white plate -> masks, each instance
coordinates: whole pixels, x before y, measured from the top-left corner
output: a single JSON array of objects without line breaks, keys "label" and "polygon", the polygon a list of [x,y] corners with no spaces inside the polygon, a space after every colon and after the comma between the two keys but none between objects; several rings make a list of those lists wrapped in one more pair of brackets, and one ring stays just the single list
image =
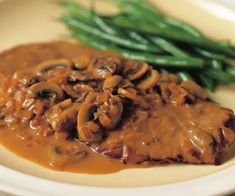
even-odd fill
[{"label": "white plate", "polygon": [[[168,166],[159,166],[152,168],[124,170],[113,174],[97,175],[80,174],[61,172],[49,170],[17,156],[0,146],[0,152],[1,156],[0,163],[0,189],[13,193],[24,195],[30,195],[34,194],[43,195],[73,195],[78,194],[95,195],[99,194],[106,195],[136,194],[135,195],[171,194],[180,195],[199,195],[218,194],[235,191],[235,156],[235,145],[229,158],[223,165],[219,166],[172,165]],[[62,12],[62,9],[51,0],[6,0],[0,3],[0,51],[16,45],[33,42],[40,42],[61,39],[65,36],[67,32],[63,26],[55,20]],[[208,36],[219,39],[229,39],[235,43],[235,22],[232,9],[235,5],[232,1],[226,1],[230,7],[226,7],[221,6],[226,2],[220,0],[191,0],[172,0],[151,0],[162,10],[172,16],[183,20],[189,22],[200,29]],[[235,85],[220,87],[213,95],[214,99],[225,106],[235,110],[234,93]],[[108,3],[101,3],[105,0],[99,0],[99,8],[103,11],[107,10]],[[214,2],[218,1],[218,5]]]}]

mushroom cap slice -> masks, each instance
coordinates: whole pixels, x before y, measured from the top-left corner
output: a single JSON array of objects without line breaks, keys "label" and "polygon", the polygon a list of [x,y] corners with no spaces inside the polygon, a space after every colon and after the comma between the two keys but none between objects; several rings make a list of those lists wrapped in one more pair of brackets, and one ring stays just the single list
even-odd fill
[{"label": "mushroom cap slice", "polygon": [[59,107],[61,109],[66,109],[71,106],[73,105],[71,104],[73,104],[71,99],[69,99],[71,98],[67,99],[59,103],[52,107],[54,108]]},{"label": "mushroom cap slice", "polygon": [[95,113],[96,107],[96,106],[92,104],[86,103],[87,104],[83,104],[80,109],[77,116],[77,128],[79,140],[83,142],[88,142],[88,143],[101,141],[102,139],[102,135],[103,135],[100,129],[100,126],[93,121],[92,122],[93,116],[94,111]]},{"label": "mushroom cap slice", "polygon": [[79,127],[78,133],[79,139],[82,142],[89,143],[98,142],[102,140],[102,135],[103,135],[101,131],[100,132],[100,128],[99,125],[92,121],[87,121],[89,122],[86,122],[83,126]]},{"label": "mushroom cap slice", "polygon": [[121,82],[123,79],[121,76],[117,75],[112,75],[114,76],[109,77],[104,81],[103,86],[103,88],[104,92],[105,90],[109,90],[113,91],[114,89],[118,87],[118,86]]},{"label": "mushroom cap slice", "polygon": [[53,60],[49,60],[41,63],[37,65],[36,70],[39,73],[45,73],[53,69],[62,69],[68,67],[70,67],[72,65],[71,61],[70,61],[67,59],[55,59]]},{"label": "mushroom cap slice", "polygon": [[42,77],[43,76],[38,75],[34,76],[28,81],[27,86],[31,86],[39,82],[45,81],[46,80]]},{"label": "mushroom cap slice", "polygon": [[148,103],[139,96],[137,95],[135,90],[131,88],[126,89],[122,88],[118,88],[118,94],[119,94],[131,100],[135,103],[143,107],[144,108],[148,108]]},{"label": "mushroom cap slice", "polygon": [[148,70],[149,66],[147,63],[140,62],[138,63],[134,62],[136,63],[130,63],[124,68],[123,73],[124,76],[131,81],[141,78]]},{"label": "mushroom cap slice", "polygon": [[74,57],[72,60],[73,64],[73,68],[79,70],[83,70],[87,68],[90,62],[90,58],[87,56],[76,56],[78,57]]},{"label": "mushroom cap slice", "polygon": [[159,82],[160,76],[158,72],[156,70],[152,69],[150,72],[150,75],[144,80],[140,82],[137,86],[137,88],[143,90],[147,90],[153,87]]},{"label": "mushroom cap slice", "polygon": [[77,111],[74,107],[70,107],[66,109],[61,113],[57,113],[53,115],[51,115],[50,122],[51,125],[54,130],[60,132],[64,131],[68,131],[75,127],[76,127],[77,115]]},{"label": "mushroom cap slice", "polygon": [[90,76],[92,75],[87,74],[89,73],[85,71],[72,71],[69,75],[68,73],[67,81],[70,82],[74,83],[81,82],[87,82],[92,80],[94,79]]},{"label": "mushroom cap slice", "polygon": [[[65,143],[60,143],[52,146],[51,148],[49,148],[48,154],[50,158],[49,160],[51,165],[58,167],[62,167],[68,164],[75,163],[76,163],[87,156],[88,153],[87,152],[85,148],[82,144],[77,144],[73,146],[64,144]],[[58,132],[57,132],[57,134],[63,134]]]},{"label": "mushroom cap slice", "polygon": [[69,96],[72,98],[81,98],[88,94],[90,92],[94,92],[93,86],[92,88],[90,85],[84,84],[78,84],[74,86],[68,85],[63,85],[61,86],[62,88],[67,94]]},{"label": "mushroom cap slice", "polygon": [[111,94],[108,92],[98,93],[100,92],[92,92],[88,93],[85,99],[86,104],[87,103],[91,103],[96,105],[100,105],[104,103],[109,99]]},{"label": "mushroom cap slice", "polygon": [[91,120],[92,120],[93,116],[94,111],[95,113],[96,107],[94,104],[86,103],[82,105],[79,111],[79,113],[77,117],[77,123],[78,127],[81,127],[82,126],[87,122]]},{"label": "mushroom cap slice", "polygon": [[57,84],[45,82],[39,82],[29,87],[28,92],[27,92],[29,97],[36,98],[44,98],[56,100],[62,100],[64,96],[64,93],[62,89]]},{"label": "mushroom cap slice", "polygon": [[99,56],[92,60],[92,61],[89,65],[87,70],[88,70],[95,79],[106,79],[114,74],[120,70],[122,65],[121,66],[121,61],[119,58],[105,57]]},{"label": "mushroom cap slice", "polygon": [[93,104],[96,100],[96,99],[99,94],[98,92],[92,92],[88,93],[85,99],[85,103],[88,103]]},{"label": "mushroom cap slice", "polygon": [[187,80],[188,81],[183,81],[181,84],[182,87],[190,92],[194,95],[195,95],[200,98],[204,100],[207,98],[207,95],[205,90],[197,84],[195,82]]},{"label": "mushroom cap slice", "polygon": [[90,85],[84,84],[78,84],[74,86],[73,89],[79,94],[85,93],[94,92],[93,86],[92,88]]},{"label": "mushroom cap slice", "polygon": [[62,88],[69,97],[74,98],[78,98],[80,95],[74,90],[72,86],[68,85],[61,85]]},{"label": "mushroom cap slice", "polygon": [[120,122],[123,111],[123,106],[122,102],[120,98],[116,96],[111,96],[113,97],[109,98],[110,99],[98,108],[97,112],[100,113],[99,118],[99,120],[102,126],[107,129],[114,129],[117,125]]}]

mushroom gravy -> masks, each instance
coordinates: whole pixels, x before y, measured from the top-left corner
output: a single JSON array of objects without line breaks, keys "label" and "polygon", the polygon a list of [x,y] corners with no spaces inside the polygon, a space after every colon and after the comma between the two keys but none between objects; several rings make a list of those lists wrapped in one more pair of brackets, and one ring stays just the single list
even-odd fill
[{"label": "mushroom gravy", "polygon": [[0,54],[0,67],[3,73],[1,80],[1,99],[0,142],[10,150],[28,159],[45,166],[59,170],[89,173],[109,173],[132,167],[145,167],[149,165],[139,163],[155,161],[162,162],[169,162],[174,161],[192,163],[221,164],[235,138],[235,126],[233,112],[208,102],[206,94],[202,88],[193,82],[179,80],[174,74],[161,74],[149,65],[143,62],[133,62],[123,59],[112,53],[106,52],[101,52],[85,47],[63,42],[56,42],[47,44],[35,44],[18,47]]}]

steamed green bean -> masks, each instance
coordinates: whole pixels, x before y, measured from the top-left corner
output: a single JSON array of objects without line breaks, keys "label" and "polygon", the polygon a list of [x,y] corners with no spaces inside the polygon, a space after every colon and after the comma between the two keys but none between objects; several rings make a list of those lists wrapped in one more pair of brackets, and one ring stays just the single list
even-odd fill
[{"label": "steamed green bean", "polygon": [[235,82],[235,66],[233,64],[235,57],[235,48],[228,40],[220,41],[213,40],[207,37],[196,28],[184,22],[169,17],[144,0],[112,0],[122,11],[115,15],[101,15],[95,12],[94,8],[86,8],[70,0],[61,0],[62,4],[66,9],[67,13],[62,17],[62,21],[71,30],[72,36],[85,44],[100,50],[110,50],[121,54],[123,57],[138,61],[145,61],[152,64],[156,68],[165,73],[174,73],[183,80],[194,80],[210,90],[214,90],[217,85],[221,83],[228,83]]}]

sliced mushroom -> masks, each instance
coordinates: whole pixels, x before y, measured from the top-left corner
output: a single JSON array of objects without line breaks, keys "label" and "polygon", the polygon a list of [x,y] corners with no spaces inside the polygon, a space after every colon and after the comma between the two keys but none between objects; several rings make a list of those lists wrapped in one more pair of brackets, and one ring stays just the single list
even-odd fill
[{"label": "sliced mushroom", "polygon": [[73,103],[72,107],[76,110],[79,111],[82,105],[82,103]]},{"label": "sliced mushroom", "polygon": [[88,70],[92,75],[95,79],[105,79],[111,76],[119,71],[121,66],[121,62],[119,58],[105,57],[101,57],[102,56],[95,58],[90,64],[89,63]]},{"label": "sliced mushroom", "polygon": [[[13,80],[16,80],[20,83],[27,86],[28,81],[32,78],[33,74],[32,72],[28,72],[21,70],[23,71],[16,71],[13,75]],[[2,84],[2,82],[7,80],[7,78],[3,78],[3,81],[1,81]]]},{"label": "sliced mushroom", "polygon": [[91,86],[84,84],[78,84],[74,86],[66,85],[62,85],[62,88],[66,93],[68,95],[72,98],[76,99],[80,99],[81,98],[85,96],[83,95],[87,95],[90,92],[94,92],[94,90]]},{"label": "sliced mushroom", "polygon": [[73,89],[79,94],[87,93],[92,92],[94,92],[93,86],[92,88],[90,85],[84,84],[78,84],[74,86]]},{"label": "sliced mushroom", "polygon": [[114,75],[110,77],[105,80],[103,84],[103,88],[104,92],[106,90],[112,91],[111,92],[115,90],[115,88],[116,90],[119,84],[120,84],[123,79],[121,76],[117,75]]},{"label": "sliced mushroom", "polygon": [[207,98],[207,95],[205,90],[197,84],[195,82],[187,80],[188,81],[183,81],[181,84],[182,87],[194,95],[195,95],[200,98],[204,100]]},{"label": "sliced mushroom", "polygon": [[118,88],[118,94],[119,94],[131,100],[135,103],[139,105],[144,108],[148,108],[148,105],[146,101],[144,100],[139,96],[137,94],[135,90],[131,88],[123,89],[125,88]]},{"label": "sliced mushroom", "polygon": [[80,109],[77,116],[77,128],[79,139],[80,141],[85,142],[91,143],[92,142],[98,142],[102,140],[102,135],[103,135],[99,125],[94,122],[93,119],[93,114],[96,109],[96,106],[92,104],[86,103],[87,104],[83,104]]},{"label": "sliced mushroom", "polygon": [[117,125],[121,119],[121,118],[123,111],[123,106],[122,102],[120,98],[116,96],[112,96],[109,100],[99,107],[97,111],[99,114],[99,120],[102,126],[107,129],[114,129]]},{"label": "sliced mushroom", "polygon": [[100,105],[104,103],[109,99],[111,94],[107,92],[100,93],[96,92],[90,92],[86,97],[85,102],[87,103],[91,103],[96,105]]},{"label": "sliced mushroom", "polygon": [[123,79],[120,84],[119,86],[123,88],[130,88],[134,87],[134,84],[129,81],[130,80],[124,79]]},{"label": "sliced mushroom", "polygon": [[[58,145],[50,147],[48,153],[50,158],[49,161],[50,165],[52,165],[58,167],[62,167],[72,163],[76,163],[87,156],[87,152],[85,148],[82,144],[80,144],[76,147],[77,146],[71,146],[71,143],[69,146],[63,143]],[[58,133],[61,134],[63,133]],[[58,134],[57,132],[56,134]]]},{"label": "sliced mushroom", "polygon": [[42,76],[38,75],[35,76],[34,76],[28,81],[27,85],[28,87],[40,82],[45,81],[45,80]]},{"label": "sliced mushroom", "polygon": [[85,99],[85,103],[94,103],[96,99],[99,94],[98,92],[92,92],[88,93]]},{"label": "sliced mushroom", "polygon": [[29,87],[28,92],[29,97],[38,98],[43,98],[57,100],[62,100],[64,96],[63,90],[56,84],[44,82],[39,82]]},{"label": "sliced mushroom", "polygon": [[38,73],[45,73],[53,69],[62,69],[68,67],[72,65],[71,61],[70,61],[67,59],[57,59],[53,60],[49,60],[41,63],[37,65],[36,69]]},{"label": "sliced mushroom", "polygon": [[53,108],[58,107],[62,109],[65,109],[71,106],[72,104],[72,100],[71,99],[67,99],[59,103],[54,106],[53,107]]},{"label": "sliced mushroom", "polygon": [[91,75],[89,75],[87,71],[73,71],[68,75],[67,80],[69,82],[73,82],[71,83],[80,82],[85,82],[90,81],[94,78],[91,77]]},{"label": "sliced mushroom", "polygon": [[83,70],[87,68],[90,62],[90,58],[87,56],[79,56],[72,59],[73,64],[74,63],[73,67],[78,70]]},{"label": "sliced mushroom", "polygon": [[180,79],[174,74],[165,73],[161,73],[161,77],[160,78],[159,83],[165,82],[166,83],[175,82],[173,83],[179,84],[180,83]]},{"label": "sliced mushroom", "polygon": [[74,98],[74,99],[79,98],[79,94],[74,90],[72,86],[68,85],[61,85],[62,88],[66,93],[69,97]]},{"label": "sliced mushroom", "polygon": [[58,120],[61,120],[58,118],[63,118],[63,116],[61,117],[59,116],[63,115],[67,115],[66,112],[65,112],[68,108],[67,114],[69,112],[71,112],[71,114],[75,111],[79,112],[81,105],[81,103],[72,103],[72,101],[71,99],[67,99],[59,103],[52,107],[52,109],[46,114],[46,118],[49,119],[50,124],[57,123]]},{"label": "sliced mushroom", "polygon": [[56,113],[53,115],[51,115],[50,122],[51,125],[54,130],[59,132],[64,131],[68,131],[75,127],[76,127],[77,114],[77,110],[75,109],[76,108],[70,107],[66,109],[61,113],[54,112]]},{"label": "sliced mushroom", "polygon": [[150,72],[150,75],[144,80],[140,82],[137,86],[137,88],[138,88],[142,90],[146,90],[151,88],[155,86],[158,82],[160,78],[160,77],[159,73],[155,70],[152,69]]},{"label": "sliced mushroom", "polygon": [[136,63],[137,62],[133,63],[128,63],[126,67],[124,68],[123,73],[124,76],[131,81],[134,80],[141,78],[148,70],[149,65],[146,63],[140,62]]},{"label": "sliced mushroom", "polygon": [[1,113],[0,114],[0,127],[3,126],[7,125],[7,122],[4,121],[5,117],[5,115]]},{"label": "sliced mushroom", "polygon": [[78,103],[84,103],[88,94],[86,93],[83,94],[76,99],[75,102]]}]

